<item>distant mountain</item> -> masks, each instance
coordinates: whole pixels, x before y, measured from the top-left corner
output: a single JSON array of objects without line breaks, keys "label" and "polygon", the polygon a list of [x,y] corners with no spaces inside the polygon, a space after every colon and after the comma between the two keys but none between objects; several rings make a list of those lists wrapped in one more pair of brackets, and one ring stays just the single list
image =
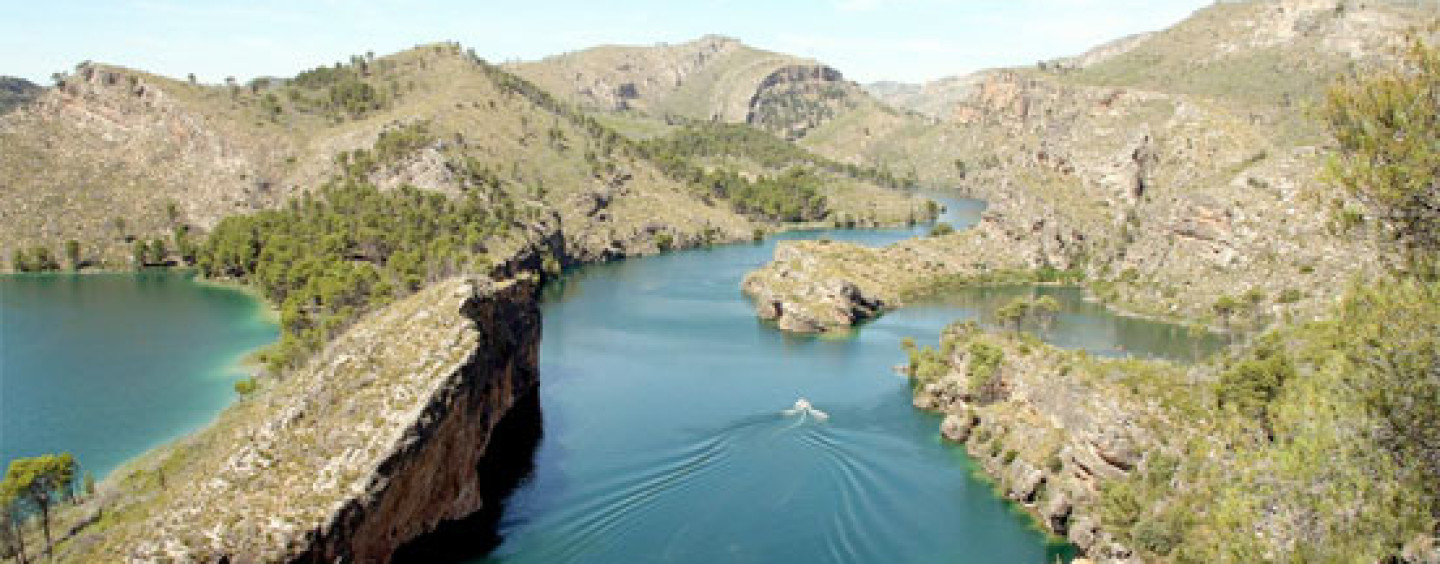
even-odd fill
[{"label": "distant mountain", "polygon": [[917,112],[932,117],[943,117],[951,107],[971,94],[976,86],[984,76],[978,73],[939,79],[922,84],[891,82],[878,82],[865,85],[865,91],[883,103],[893,107]]},{"label": "distant mountain", "polygon": [[856,95],[864,96],[854,84],[845,81],[839,71],[812,60],[755,49],[725,36],[708,36],[678,45],[636,46],[603,46],[535,61],[515,64],[507,68],[560,96],[597,111],[632,111],[655,117],[675,116],[691,119],[750,124],[794,140],[854,105]]},{"label": "distant mountain", "polygon": [[877,167],[903,178],[938,184],[949,182],[949,158],[938,152],[940,131],[930,118],[917,113],[897,110],[876,100],[856,83],[846,80],[840,71],[817,61],[759,50],[727,37],[709,36],[677,45],[600,47],[506,67],[532,81],[597,112],[662,119],[668,116],[748,124],[766,130],[825,156],[847,163]]},{"label": "distant mountain", "polygon": [[43,88],[25,79],[0,75],[0,114],[3,114],[36,98],[43,92]]}]

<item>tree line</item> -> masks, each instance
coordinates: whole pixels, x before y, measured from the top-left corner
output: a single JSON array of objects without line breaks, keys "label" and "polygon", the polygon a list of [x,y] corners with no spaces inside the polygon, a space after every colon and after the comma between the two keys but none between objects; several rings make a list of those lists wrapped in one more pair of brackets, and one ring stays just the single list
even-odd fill
[{"label": "tree line", "polygon": [[466,271],[487,269],[486,240],[509,231],[520,212],[501,190],[494,199],[475,189],[456,199],[406,185],[388,192],[353,177],[330,182],[315,193],[293,200],[286,208],[223,219],[198,249],[196,265],[206,277],[235,279],[253,286],[270,302],[280,308],[282,338],[264,356],[273,369],[287,366],[323,344],[366,310],[413,292],[426,283]]}]

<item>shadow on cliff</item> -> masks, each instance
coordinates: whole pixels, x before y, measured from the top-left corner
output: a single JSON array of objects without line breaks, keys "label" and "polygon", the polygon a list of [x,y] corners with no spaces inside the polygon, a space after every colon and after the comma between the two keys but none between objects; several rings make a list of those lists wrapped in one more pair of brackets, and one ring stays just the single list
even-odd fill
[{"label": "shadow on cliff", "polygon": [[493,432],[486,453],[477,468],[483,490],[484,507],[477,513],[461,520],[442,523],[436,531],[416,539],[398,549],[391,560],[396,563],[423,562],[428,563],[459,562],[482,558],[498,547],[503,540],[498,525],[509,497],[534,471],[534,456],[543,434],[543,420],[538,390],[522,398],[500,421]]}]

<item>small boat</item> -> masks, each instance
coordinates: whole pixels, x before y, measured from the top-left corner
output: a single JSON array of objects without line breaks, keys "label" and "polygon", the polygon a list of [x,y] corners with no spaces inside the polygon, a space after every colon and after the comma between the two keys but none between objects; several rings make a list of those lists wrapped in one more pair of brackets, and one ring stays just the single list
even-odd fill
[{"label": "small boat", "polygon": [[797,400],[792,408],[783,411],[784,415],[789,416],[794,416],[798,415],[803,420],[807,416],[812,417],[818,421],[824,421],[830,418],[828,414],[816,408],[806,399],[802,397]]}]

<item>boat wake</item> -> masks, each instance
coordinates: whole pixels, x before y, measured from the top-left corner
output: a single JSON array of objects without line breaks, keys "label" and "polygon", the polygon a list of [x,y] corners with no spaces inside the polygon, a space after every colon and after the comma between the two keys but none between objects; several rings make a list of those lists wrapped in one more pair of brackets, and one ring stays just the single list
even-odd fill
[{"label": "boat wake", "polygon": [[[888,544],[905,540],[863,526],[878,513],[903,510],[891,500],[904,498],[893,486],[902,480],[876,461],[872,451],[889,448],[885,439],[870,432],[845,429],[832,425],[801,425],[807,421],[826,422],[831,417],[802,398],[778,420],[773,413],[750,416],[719,429],[697,432],[695,441],[653,456],[640,455],[614,467],[578,472],[584,475],[566,483],[564,499],[549,500],[560,509],[547,514],[543,523],[525,523],[516,533],[495,553],[505,562],[607,562],[628,554],[631,560],[641,545],[656,553],[653,560],[726,561],[773,557],[790,553],[803,560],[805,555],[828,554],[832,562],[882,561]],[[794,528],[801,523],[826,523],[819,534],[810,533],[784,546],[764,543],[765,531]]]}]

